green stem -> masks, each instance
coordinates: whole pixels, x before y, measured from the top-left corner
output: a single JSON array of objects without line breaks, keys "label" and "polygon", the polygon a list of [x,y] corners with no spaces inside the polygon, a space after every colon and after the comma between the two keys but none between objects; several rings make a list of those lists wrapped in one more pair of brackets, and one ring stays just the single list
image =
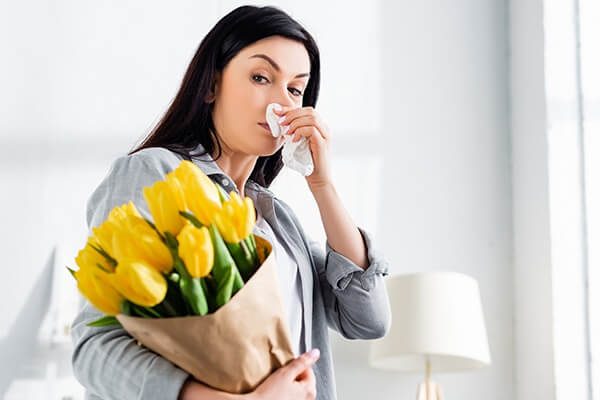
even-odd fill
[{"label": "green stem", "polygon": [[254,264],[252,261],[252,257],[250,253],[246,247],[244,242],[240,241],[239,243],[226,243],[227,248],[229,251],[242,278],[242,283],[247,281],[254,271]]},{"label": "green stem", "polygon": [[166,298],[162,303],[162,305],[169,316],[173,317],[178,316],[178,312],[177,311]]},{"label": "green stem", "polygon": [[106,316],[86,324],[86,326],[97,327],[114,326],[112,325],[121,326],[120,322],[113,316]]},{"label": "green stem", "polygon": [[254,268],[258,267],[258,257],[256,248],[256,244],[253,233],[251,234],[246,238],[244,240],[252,256],[252,261],[254,265]]},{"label": "green stem", "polygon": [[216,299],[215,290],[212,289],[212,283],[214,283],[214,279],[209,275],[201,280],[201,284],[204,292],[206,294],[208,306],[208,312],[211,313],[215,311],[217,307],[216,306]]},{"label": "green stem", "polygon": [[132,308],[136,313],[140,314],[140,316],[148,318],[159,318],[162,316],[161,315],[150,307],[146,307],[138,305],[134,303],[130,303]]},{"label": "green stem", "polygon": [[239,271],[223,239],[215,225],[211,224],[209,230],[214,249],[215,258],[212,273],[217,285],[217,307],[224,305],[234,294],[242,288],[244,283]]},{"label": "green stem", "polygon": [[152,315],[157,318],[161,318],[162,317],[156,310],[151,307],[142,307]]},{"label": "green stem", "polygon": [[189,220],[196,228],[200,228],[204,226],[194,215],[188,212],[184,211],[180,211],[179,214],[183,217]]}]

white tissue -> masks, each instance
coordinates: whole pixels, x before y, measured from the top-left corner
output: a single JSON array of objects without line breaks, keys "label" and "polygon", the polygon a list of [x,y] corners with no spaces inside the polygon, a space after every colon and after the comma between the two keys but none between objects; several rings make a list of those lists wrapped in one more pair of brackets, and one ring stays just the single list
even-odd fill
[{"label": "white tissue", "polygon": [[[285,141],[283,146],[282,155],[283,163],[288,167],[297,171],[305,176],[312,174],[314,168],[311,151],[310,151],[308,139],[303,136],[298,142],[292,142],[293,135],[285,136]],[[279,116],[273,112],[274,109],[279,110],[283,109],[279,103],[270,103],[266,109],[266,119],[272,134],[275,138],[286,134],[290,126],[281,126],[280,123],[284,118]]]}]

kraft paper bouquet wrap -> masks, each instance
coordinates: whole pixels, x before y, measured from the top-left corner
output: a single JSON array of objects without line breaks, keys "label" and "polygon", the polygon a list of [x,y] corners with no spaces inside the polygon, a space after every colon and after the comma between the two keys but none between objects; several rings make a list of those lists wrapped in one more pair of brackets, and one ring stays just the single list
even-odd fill
[{"label": "kraft paper bouquet wrap", "polygon": [[246,393],[251,391],[273,371],[284,365],[294,357],[279,288],[276,265],[271,245],[268,241],[252,233],[257,218],[251,198],[241,198],[234,190],[228,195],[189,160],[183,162],[162,180],[142,189],[152,220],[143,217],[132,202],[113,208],[104,222],[95,228],[75,259],[78,270],[68,269],[76,280],[80,292],[105,316],[89,324],[93,326],[120,325],[140,343],[188,372],[198,380],[214,388],[233,393]]}]

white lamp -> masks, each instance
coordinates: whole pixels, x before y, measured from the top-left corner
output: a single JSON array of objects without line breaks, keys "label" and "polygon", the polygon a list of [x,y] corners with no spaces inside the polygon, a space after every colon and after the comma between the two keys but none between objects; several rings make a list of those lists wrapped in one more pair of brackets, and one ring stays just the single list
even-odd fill
[{"label": "white lamp", "polygon": [[369,363],[374,367],[387,370],[407,372],[421,371],[425,370],[425,381],[419,385],[417,400],[442,400],[443,396],[440,386],[430,380],[430,372],[447,372],[480,368],[490,363],[490,356],[478,285],[475,279],[466,275],[454,272],[426,272],[389,277],[386,281],[392,312],[392,325],[387,336],[372,342]]}]

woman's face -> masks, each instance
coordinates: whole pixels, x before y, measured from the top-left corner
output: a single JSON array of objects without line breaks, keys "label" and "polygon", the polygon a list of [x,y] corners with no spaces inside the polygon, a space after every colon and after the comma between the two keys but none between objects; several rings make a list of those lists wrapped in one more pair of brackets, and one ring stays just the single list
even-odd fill
[{"label": "woman's face", "polygon": [[284,106],[302,107],[303,94],[309,79],[310,61],[307,51],[302,43],[279,36],[272,36],[253,43],[240,51],[224,68],[216,82],[212,116],[219,140],[226,150],[249,155],[267,156],[276,152],[283,143],[283,136],[276,138],[272,136],[266,123],[265,113],[268,103],[278,103]]}]

